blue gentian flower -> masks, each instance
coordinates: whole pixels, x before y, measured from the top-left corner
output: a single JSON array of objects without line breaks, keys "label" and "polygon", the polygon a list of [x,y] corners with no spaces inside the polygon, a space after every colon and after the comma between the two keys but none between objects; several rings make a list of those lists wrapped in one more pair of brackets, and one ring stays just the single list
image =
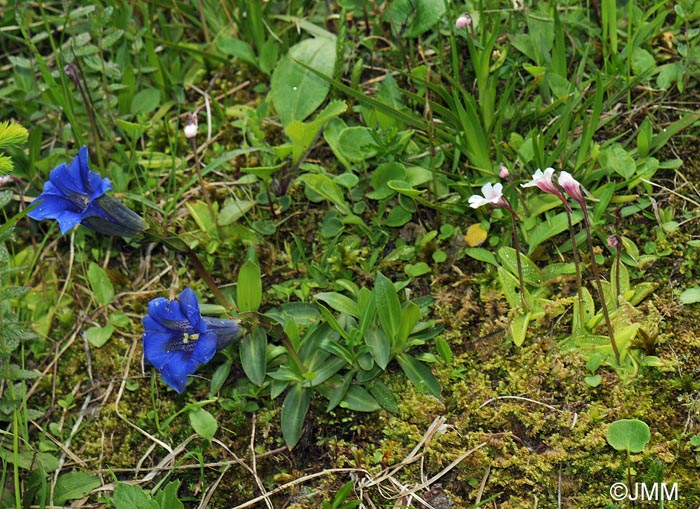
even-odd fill
[{"label": "blue gentian flower", "polygon": [[176,301],[169,301],[162,297],[154,299],[148,304],[148,315],[142,319],[144,327],[143,342],[145,359],[157,369],[166,383],[180,394],[184,391],[187,381],[187,376],[195,372],[200,365],[209,362],[216,352],[229,344],[239,336],[241,331],[238,321],[221,319],[201,316],[198,302],[194,293],[189,287],[181,292]]},{"label": "blue gentian flower", "polygon": [[58,220],[62,235],[81,223],[100,233],[130,237],[147,229],[145,221],[118,200],[106,194],[112,187],[110,181],[91,171],[88,162],[88,149],[84,145],[68,166],[64,163],[52,170],[41,194],[32,204],[39,203],[28,215],[35,220],[54,219]]}]

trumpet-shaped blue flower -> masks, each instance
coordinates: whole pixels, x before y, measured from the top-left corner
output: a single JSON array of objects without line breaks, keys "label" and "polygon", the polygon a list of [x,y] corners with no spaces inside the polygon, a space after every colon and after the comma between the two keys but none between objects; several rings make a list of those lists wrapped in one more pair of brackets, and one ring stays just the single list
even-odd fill
[{"label": "trumpet-shaped blue flower", "polygon": [[145,359],[157,369],[166,383],[180,394],[184,391],[187,381],[187,376],[195,372],[200,365],[209,362],[216,352],[230,343],[240,335],[239,323],[235,320],[226,320],[201,316],[198,302],[194,293],[189,287],[181,292],[176,301],[170,301],[163,298],[157,298],[148,303],[148,314],[142,320],[144,326],[143,343]]},{"label": "trumpet-shaped blue flower", "polygon": [[52,170],[41,194],[32,204],[39,203],[28,215],[35,220],[54,219],[58,221],[62,233],[64,234],[81,223],[100,233],[111,235],[133,236],[147,228],[143,219],[117,200],[105,194],[111,189],[110,181],[91,171],[88,162],[88,148],[83,146],[76,157],[68,165],[64,163]]}]

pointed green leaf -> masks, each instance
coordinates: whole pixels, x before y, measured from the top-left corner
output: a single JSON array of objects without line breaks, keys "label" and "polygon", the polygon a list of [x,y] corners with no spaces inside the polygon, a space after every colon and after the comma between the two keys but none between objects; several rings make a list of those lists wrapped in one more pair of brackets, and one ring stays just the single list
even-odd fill
[{"label": "pointed green leaf", "polygon": [[347,409],[358,412],[373,412],[380,409],[381,407],[368,391],[359,385],[351,385],[340,403],[340,406]]},{"label": "pointed green leaf", "polygon": [[249,312],[258,310],[262,300],[262,285],[260,267],[255,261],[248,259],[242,266],[239,272],[237,284],[237,301],[239,312]]},{"label": "pointed green leaf", "polygon": [[401,368],[409,379],[418,390],[424,392],[428,392],[442,402],[441,391],[439,383],[427,366],[408,354],[404,353],[399,353],[396,358]]},{"label": "pointed green leaf", "polygon": [[335,292],[322,292],[313,296],[314,300],[320,300],[326,303],[333,309],[339,312],[347,314],[356,318],[360,318],[360,310],[357,302],[342,294]]},{"label": "pointed green leaf", "polygon": [[281,425],[283,437],[288,448],[291,449],[298,443],[302,432],[304,421],[310,405],[310,393],[299,384],[291,385],[282,406],[281,417]]},{"label": "pointed green leaf", "polygon": [[[304,183],[307,188],[334,204],[340,212],[346,215],[352,213],[345,199],[342,188],[326,175],[316,174],[304,174],[297,179]],[[317,199],[313,201],[319,201]]]},{"label": "pointed green leaf", "polygon": [[405,349],[409,335],[420,319],[420,307],[414,303],[409,301],[401,311],[401,318],[399,324],[399,330],[393,348],[395,353],[401,352]]},{"label": "pointed green leaf", "polygon": [[244,336],[241,340],[239,346],[239,350],[242,368],[250,381],[256,385],[261,386],[265,378],[267,362],[266,353],[267,355],[267,333],[262,327],[258,327],[250,333]]},{"label": "pointed green leaf", "polygon": [[189,415],[189,420],[193,430],[200,436],[205,439],[211,441],[216,433],[218,427],[218,423],[212,414],[201,407],[190,410]]},{"label": "pointed green leaf", "polygon": [[99,477],[85,472],[72,472],[59,476],[54,491],[54,504],[58,506],[63,506],[67,501],[81,498],[97,487],[101,486],[102,483]]},{"label": "pointed green leaf", "polygon": [[375,281],[374,293],[377,312],[380,322],[387,336],[391,340],[397,336],[401,317],[401,308],[397,293],[393,283],[386,277],[379,272]]},{"label": "pointed green leaf", "polygon": [[336,55],[334,39],[323,37],[318,37],[304,40],[290,48],[289,53],[282,58],[272,74],[270,95],[275,108],[283,125],[287,126],[294,120],[302,121],[324,102],[331,85],[303,66],[303,63],[323,75],[331,76],[334,70]]},{"label": "pointed green leaf", "polygon": [[391,345],[389,339],[382,328],[376,327],[370,327],[365,334],[365,340],[376,363],[384,370],[387,366],[391,359]]},{"label": "pointed green leaf", "polygon": [[115,292],[112,284],[105,270],[94,262],[90,262],[88,269],[87,276],[98,303],[102,305],[106,305],[112,302]]}]

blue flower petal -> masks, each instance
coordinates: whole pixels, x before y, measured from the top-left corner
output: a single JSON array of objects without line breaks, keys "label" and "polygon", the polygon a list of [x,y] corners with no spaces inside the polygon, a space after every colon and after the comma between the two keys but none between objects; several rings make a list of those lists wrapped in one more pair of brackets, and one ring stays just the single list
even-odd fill
[{"label": "blue flower petal", "polygon": [[186,386],[188,373],[186,362],[170,362],[161,372],[161,376],[166,383],[177,392],[181,394]]},{"label": "blue flower petal", "polygon": [[200,336],[192,353],[190,358],[190,362],[194,362],[198,365],[208,363],[213,357],[216,352],[217,341],[215,333],[208,332]]},{"label": "blue flower petal", "polygon": [[193,333],[195,331],[188,319],[181,309],[180,303],[176,301],[169,301],[163,298],[158,298],[151,301],[148,306],[148,313],[150,317],[168,329]]},{"label": "blue flower petal", "polygon": [[71,230],[78,225],[81,221],[81,215],[72,211],[66,210],[59,213],[54,217],[58,222],[62,235]]},{"label": "blue flower petal", "polygon": [[196,332],[203,334],[207,329],[206,323],[202,323],[199,305],[195,293],[188,287],[183,290],[178,297],[180,302],[181,311]]}]

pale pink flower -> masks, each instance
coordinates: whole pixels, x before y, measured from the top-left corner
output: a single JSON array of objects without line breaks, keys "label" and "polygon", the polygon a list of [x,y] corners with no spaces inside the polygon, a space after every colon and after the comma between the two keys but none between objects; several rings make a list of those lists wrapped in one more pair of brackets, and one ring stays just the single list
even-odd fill
[{"label": "pale pink flower", "polygon": [[483,196],[479,195],[471,195],[468,200],[470,206],[475,209],[484,205],[503,206],[508,206],[503,195],[503,187],[501,183],[491,184],[490,182],[481,187],[481,191]]},{"label": "pale pink flower", "polygon": [[561,171],[558,178],[558,182],[559,184],[569,196],[579,203],[583,207],[585,207],[585,202],[583,194],[583,187],[571,174],[565,171]]},{"label": "pale pink flower", "polygon": [[504,163],[500,163],[499,171],[499,175],[501,179],[507,179],[510,175],[509,171],[507,167]]},{"label": "pale pink flower", "polygon": [[469,27],[472,23],[472,17],[467,13],[463,13],[456,19],[455,24],[455,28],[459,30]]},{"label": "pale pink flower", "polygon": [[544,192],[558,196],[559,198],[563,200],[563,195],[559,189],[553,181],[553,175],[555,171],[553,168],[549,167],[543,171],[539,168],[533,175],[531,181],[521,184],[521,187],[537,187]]}]

